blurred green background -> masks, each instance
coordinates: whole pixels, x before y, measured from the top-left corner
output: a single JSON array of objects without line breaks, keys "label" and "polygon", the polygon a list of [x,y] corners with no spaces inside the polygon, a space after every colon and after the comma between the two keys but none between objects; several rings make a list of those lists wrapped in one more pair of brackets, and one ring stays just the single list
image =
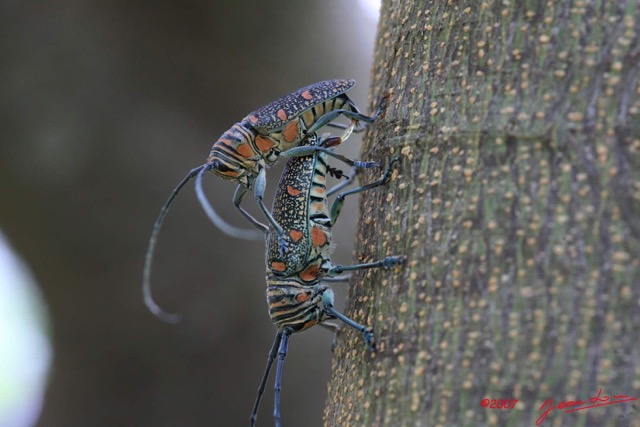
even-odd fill
[{"label": "blurred green background", "polygon": [[[264,244],[229,239],[208,222],[189,184],[177,199],[161,233],[152,279],[155,298],[165,309],[182,313],[182,323],[168,326],[152,316],[143,305],[140,286],[144,254],[153,221],[170,191],[192,167],[203,164],[216,137],[247,113],[299,87],[329,78],[356,78],[359,84],[349,93],[365,113],[372,110],[367,95],[376,23],[357,0],[291,1],[79,2],[69,1],[42,3],[9,0],[0,4],[1,83],[0,228],[31,269],[43,292],[51,314],[54,358],[40,426],[246,426],[275,330],[265,309]],[[320,426],[331,359],[331,335],[319,327],[292,338],[284,374],[282,412],[285,425]],[[348,263],[351,259],[357,200],[351,200],[336,227],[336,262]],[[209,176],[204,185],[219,212],[236,225],[246,225],[232,207],[233,184]],[[259,415],[259,425],[272,425],[272,380]],[[357,157],[360,139],[353,136],[340,152]],[[278,181],[280,167],[268,173],[270,195]],[[257,214],[254,200],[247,196],[244,204]],[[347,293],[338,291],[339,309]]]}]

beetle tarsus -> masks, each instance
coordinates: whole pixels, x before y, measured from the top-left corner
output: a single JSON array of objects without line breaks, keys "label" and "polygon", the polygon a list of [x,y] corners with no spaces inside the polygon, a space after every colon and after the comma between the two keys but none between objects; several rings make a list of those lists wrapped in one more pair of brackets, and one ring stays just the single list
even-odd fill
[{"label": "beetle tarsus", "polygon": [[354,160],[354,167],[361,169],[368,169],[381,166],[380,165],[380,164],[376,162],[368,161],[362,161]]}]

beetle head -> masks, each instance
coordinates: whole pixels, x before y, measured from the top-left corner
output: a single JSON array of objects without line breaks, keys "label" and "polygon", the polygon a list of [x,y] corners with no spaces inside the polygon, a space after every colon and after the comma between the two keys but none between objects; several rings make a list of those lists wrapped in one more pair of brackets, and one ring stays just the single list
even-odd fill
[{"label": "beetle head", "polygon": [[210,157],[208,160],[207,169],[220,178],[227,180],[234,181],[248,188],[250,188],[253,176],[251,172],[241,165],[236,165],[218,158],[214,158]]}]

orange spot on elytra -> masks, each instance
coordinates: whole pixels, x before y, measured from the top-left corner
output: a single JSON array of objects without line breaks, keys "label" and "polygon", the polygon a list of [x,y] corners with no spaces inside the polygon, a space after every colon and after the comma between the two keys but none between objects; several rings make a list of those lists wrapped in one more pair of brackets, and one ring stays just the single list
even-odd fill
[{"label": "orange spot on elytra", "polygon": [[272,262],[271,267],[272,270],[277,271],[285,271],[286,269],[286,265],[282,262]]},{"label": "orange spot on elytra", "polygon": [[265,137],[261,135],[257,135],[255,139],[255,141],[256,145],[261,152],[265,152],[271,149],[276,143],[268,138]]},{"label": "orange spot on elytra", "polygon": [[282,120],[286,120],[287,116],[286,112],[282,109],[279,109],[277,112],[277,116]]},{"label": "orange spot on elytra", "polygon": [[305,292],[297,295],[295,299],[299,302],[303,302],[308,300],[309,296],[309,294]]},{"label": "orange spot on elytra", "polygon": [[293,241],[296,242],[300,240],[302,238],[303,234],[303,233],[299,231],[294,229],[289,232],[289,234]]},{"label": "orange spot on elytra", "polygon": [[309,100],[311,100],[313,97],[311,93],[307,90],[305,90],[301,95],[304,99]]},{"label": "orange spot on elytra", "polygon": [[317,227],[312,227],[311,232],[311,240],[314,246],[323,246],[327,241],[327,236],[325,232],[319,228]]},{"label": "orange spot on elytra", "polygon": [[297,189],[290,185],[288,185],[287,189],[287,193],[292,196],[296,196],[300,194],[301,192],[301,191]]},{"label": "orange spot on elytra", "polygon": [[249,144],[245,143],[242,143],[236,147],[236,151],[242,156],[246,158],[250,158],[254,154]]},{"label": "orange spot on elytra", "polygon": [[284,140],[287,142],[291,142],[295,140],[298,135],[298,122],[299,121],[295,120],[291,122],[284,128],[283,132]]},{"label": "orange spot on elytra", "polygon": [[249,117],[248,115],[248,120],[253,124],[257,123],[258,121],[258,117],[254,115],[250,115]]},{"label": "orange spot on elytra", "polygon": [[310,281],[314,280],[318,277],[319,273],[319,268],[317,265],[313,265],[308,268],[302,272],[301,272],[299,276],[302,280],[306,281]]}]

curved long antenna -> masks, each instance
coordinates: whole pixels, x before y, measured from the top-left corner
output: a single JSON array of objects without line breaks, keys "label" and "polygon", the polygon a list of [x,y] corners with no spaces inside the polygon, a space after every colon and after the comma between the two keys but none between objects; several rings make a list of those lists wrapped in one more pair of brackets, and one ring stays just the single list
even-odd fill
[{"label": "curved long antenna", "polygon": [[264,235],[256,230],[240,228],[232,225],[228,223],[217,214],[208,200],[203,190],[202,183],[202,178],[205,172],[210,170],[214,167],[212,163],[209,163],[202,166],[198,172],[195,181],[195,188],[197,196],[202,208],[205,212],[210,220],[222,231],[226,234],[232,237],[248,240],[260,240],[264,239]]},{"label": "curved long antenna", "polygon": [[162,207],[153,227],[145,257],[145,263],[143,271],[143,284],[142,282],[144,302],[148,309],[158,318],[168,323],[176,323],[180,321],[181,315],[166,312],[154,301],[152,296],[150,280],[152,264],[159,231],[173,201],[185,184],[192,178],[205,169],[207,165],[205,164],[190,171],[187,175],[177,186],[173,191],[170,196]]}]

